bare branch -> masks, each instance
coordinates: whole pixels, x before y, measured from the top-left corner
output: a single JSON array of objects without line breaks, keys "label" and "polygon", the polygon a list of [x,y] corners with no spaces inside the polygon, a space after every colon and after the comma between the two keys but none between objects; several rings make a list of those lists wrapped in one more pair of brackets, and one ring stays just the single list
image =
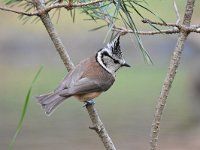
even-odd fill
[{"label": "bare branch", "polygon": [[184,13],[183,25],[184,25],[188,27],[190,26],[190,24],[193,12],[195,0],[187,0],[187,4],[185,14]]},{"label": "bare branch", "polygon": [[34,12],[28,12],[20,11],[10,8],[4,6],[0,6],[0,10],[11,12],[23,15],[30,16],[37,16],[38,15],[38,11]]},{"label": "bare branch", "polygon": [[[160,127],[161,119],[168,95],[174,79],[176,74],[177,69],[180,63],[181,55],[183,50],[184,44],[186,40],[188,35],[190,32],[181,28],[179,36],[177,41],[176,46],[173,53],[170,61],[170,65],[163,85],[161,91],[156,108],[155,114],[154,115],[154,119],[152,124],[151,133],[150,149],[152,150],[156,150],[157,148],[158,139]],[[183,26],[189,27],[190,25],[191,19],[192,17],[195,0],[187,0],[185,14],[183,22]]]},{"label": "bare branch", "polygon": [[[200,33],[199,32],[200,25],[199,24],[195,25],[188,26],[187,24],[183,23],[183,24],[167,23],[158,22],[152,21],[148,19],[145,19],[141,21],[144,23],[148,23],[157,25],[169,27],[173,27],[173,29],[171,29],[161,30],[161,32],[157,31],[150,31],[156,34],[163,33],[167,34],[180,33],[181,30],[185,30],[184,31],[189,33],[190,32]],[[147,34],[148,36],[148,33]],[[151,33],[150,34],[151,36]]]},{"label": "bare branch", "polygon": [[200,28],[200,24],[196,24],[198,25],[191,25],[191,28],[197,29]]},{"label": "bare branch", "polygon": [[174,7],[176,15],[177,21],[176,19],[176,24],[180,24],[180,15],[177,7],[176,0],[174,0]]},{"label": "bare branch", "polygon": [[126,34],[127,33],[136,33],[142,35],[151,35],[166,34],[176,34],[180,32],[180,30],[178,28],[174,29],[169,29],[157,31],[136,31],[138,32],[131,30],[129,30],[125,28],[121,27],[113,26],[113,29],[111,30],[119,32]]},{"label": "bare branch", "polygon": [[200,25],[191,25],[189,28],[189,32],[200,33]]},{"label": "bare branch", "polygon": [[196,29],[196,33],[200,33],[200,27]]},{"label": "bare branch", "polygon": [[170,65],[168,72],[164,81],[158,102],[156,107],[156,111],[154,117],[153,124],[152,122],[151,136],[151,140],[150,142],[151,146],[151,150],[156,150],[157,148],[158,137],[160,128],[161,118],[166,102],[166,100],[169,94],[170,89],[176,73],[176,71],[180,62],[181,55],[183,47],[184,47],[184,43],[187,37],[187,33],[183,32],[180,33],[176,46],[176,47],[174,50],[174,52],[171,58]]},{"label": "bare branch", "polygon": [[149,20],[150,19],[143,19],[142,22],[144,23],[148,23],[161,26],[174,27],[179,27],[179,25],[178,24],[170,23],[157,22]]}]

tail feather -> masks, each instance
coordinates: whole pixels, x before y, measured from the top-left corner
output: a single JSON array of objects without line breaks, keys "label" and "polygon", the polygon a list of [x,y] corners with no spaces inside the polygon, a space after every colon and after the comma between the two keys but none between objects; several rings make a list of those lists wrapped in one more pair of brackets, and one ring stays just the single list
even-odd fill
[{"label": "tail feather", "polygon": [[37,96],[39,97],[36,97],[38,101],[38,103],[40,103],[46,114],[49,115],[57,108],[57,106],[67,98],[71,96],[65,97],[60,96],[58,93],[48,93],[48,94]]}]

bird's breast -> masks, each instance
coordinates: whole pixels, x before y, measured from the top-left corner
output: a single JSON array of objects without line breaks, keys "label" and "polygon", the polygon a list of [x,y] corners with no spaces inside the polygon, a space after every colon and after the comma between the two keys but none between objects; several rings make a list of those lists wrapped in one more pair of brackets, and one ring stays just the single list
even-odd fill
[{"label": "bird's breast", "polygon": [[94,92],[85,94],[74,95],[79,101],[84,102],[95,98],[99,96],[102,92]]}]

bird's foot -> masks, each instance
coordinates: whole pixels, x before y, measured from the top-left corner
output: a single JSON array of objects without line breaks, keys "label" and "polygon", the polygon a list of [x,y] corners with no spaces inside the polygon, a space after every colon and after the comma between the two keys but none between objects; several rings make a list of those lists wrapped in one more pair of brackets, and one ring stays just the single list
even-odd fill
[{"label": "bird's foot", "polygon": [[83,103],[86,103],[82,106],[84,107],[87,107],[95,104],[95,101],[94,100],[90,100]]}]

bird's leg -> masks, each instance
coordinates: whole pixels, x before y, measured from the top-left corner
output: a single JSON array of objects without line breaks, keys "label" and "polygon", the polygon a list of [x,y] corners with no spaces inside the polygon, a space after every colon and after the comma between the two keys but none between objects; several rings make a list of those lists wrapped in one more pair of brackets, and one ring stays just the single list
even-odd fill
[{"label": "bird's leg", "polygon": [[82,106],[85,107],[87,107],[91,105],[94,105],[95,103],[95,101],[93,100],[89,100],[83,103],[86,103]]}]

